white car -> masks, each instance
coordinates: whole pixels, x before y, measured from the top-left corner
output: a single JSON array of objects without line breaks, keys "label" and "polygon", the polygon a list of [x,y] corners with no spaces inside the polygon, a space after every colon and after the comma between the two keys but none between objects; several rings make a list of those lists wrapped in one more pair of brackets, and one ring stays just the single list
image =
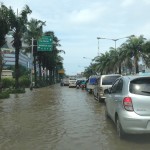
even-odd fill
[{"label": "white car", "polygon": [[76,87],[76,81],[78,81],[74,78],[70,78],[69,81],[69,88],[72,87]]}]

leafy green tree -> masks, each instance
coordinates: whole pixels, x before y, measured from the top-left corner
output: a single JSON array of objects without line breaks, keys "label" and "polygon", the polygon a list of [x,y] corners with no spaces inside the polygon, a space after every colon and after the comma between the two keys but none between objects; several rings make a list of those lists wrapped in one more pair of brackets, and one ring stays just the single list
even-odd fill
[{"label": "leafy green tree", "polygon": [[22,42],[23,34],[26,32],[27,28],[27,21],[28,23],[27,15],[31,13],[32,12],[28,6],[26,5],[19,15],[18,16],[18,12],[17,15],[14,15],[13,26],[13,36],[14,40],[12,42],[15,49],[15,87],[16,89],[19,88],[19,53],[22,47]]},{"label": "leafy green tree", "polygon": [[13,18],[13,11],[10,6],[10,8],[7,8],[5,5],[1,3],[0,6],[0,85],[1,83],[1,77],[2,69],[3,65],[2,58],[1,48],[6,42],[5,38],[7,33],[11,30],[11,25]]},{"label": "leafy green tree", "polygon": [[126,51],[126,52],[128,55],[125,54],[127,58],[128,57],[133,58],[135,70],[136,73],[139,73],[139,67],[138,63],[141,57],[143,59],[145,55],[144,50],[145,40],[146,40],[141,34],[139,37],[133,36],[129,38],[126,42],[126,43],[123,44],[124,48]]},{"label": "leafy green tree", "polygon": [[[33,46],[34,44],[33,51],[33,59],[34,69],[34,73],[35,87],[37,83],[36,64],[37,59],[36,58],[38,54],[37,49],[37,40],[42,36],[43,32],[43,27],[45,24],[46,23],[40,20],[34,19],[32,18],[27,24],[27,32],[26,32],[24,37],[25,43],[29,44],[27,45],[32,45],[32,37],[33,39]],[[31,54],[31,46],[30,48],[26,48],[26,52],[30,52]]]},{"label": "leafy green tree", "polygon": [[59,60],[60,56],[59,58],[59,53],[63,52],[64,53],[66,52],[63,50],[58,50],[57,47],[60,46],[58,38],[55,36],[54,32],[50,31],[47,32],[46,31],[44,35],[53,37],[53,47],[52,51],[48,52],[43,52],[41,53],[42,59],[42,65],[43,69],[46,68],[46,74],[48,69],[49,73],[49,77],[46,77],[46,79],[49,78],[50,83],[54,83],[55,76],[58,76],[56,75],[57,71],[57,64]]},{"label": "leafy green tree", "polygon": [[96,65],[96,69],[99,73],[100,71],[100,74],[106,74],[110,72],[111,71],[111,67],[110,66],[111,62],[110,53],[108,52],[103,53],[105,54],[101,54],[101,56],[96,56],[98,57],[94,58]]}]

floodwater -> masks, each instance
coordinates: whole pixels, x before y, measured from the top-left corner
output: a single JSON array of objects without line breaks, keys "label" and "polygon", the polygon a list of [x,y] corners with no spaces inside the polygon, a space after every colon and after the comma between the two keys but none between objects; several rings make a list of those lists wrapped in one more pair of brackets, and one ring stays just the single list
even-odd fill
[{"label": "floodwater", "polygon": [[114,125],[111,120],[107,120],[104,113],[105,105],[94,100],[93,95],[89,94],[84,90],[72,88],[65,87],[61,87],[57,84],[49,87],[39,89],[35,89],[31,92],[28,88],[25,94],[18,94],[16,95],[12,94],[10,98],[6,99],[0,100],[0,150],[134,150],[132,149],[141,150],[146,150],[150,148],[150,135],[143,135],[127,136],[127,138],[121,141],[116,134],[116,129]]}]

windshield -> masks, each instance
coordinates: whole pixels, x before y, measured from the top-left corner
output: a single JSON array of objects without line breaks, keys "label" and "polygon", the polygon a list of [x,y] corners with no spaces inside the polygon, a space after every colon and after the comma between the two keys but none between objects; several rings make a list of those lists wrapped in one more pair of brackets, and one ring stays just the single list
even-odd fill
[{"label": "windshield", "polygon": [[119,75],[117,76],[104,76],[102,79],[102,85],[112,85],[115,80],[119,77],[121,77]]}]

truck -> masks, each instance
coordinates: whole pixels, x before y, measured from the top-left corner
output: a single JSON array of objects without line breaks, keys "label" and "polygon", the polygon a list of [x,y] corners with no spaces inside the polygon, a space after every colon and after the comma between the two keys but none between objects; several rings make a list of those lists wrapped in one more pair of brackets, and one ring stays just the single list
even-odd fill
[{"label": "truck", "polygon": [[93,75],[89,77],[86,83],[86,89],[89,93],[93,93],[94,89],[97,84],[97,79],[100,77],[96,75]]}]

